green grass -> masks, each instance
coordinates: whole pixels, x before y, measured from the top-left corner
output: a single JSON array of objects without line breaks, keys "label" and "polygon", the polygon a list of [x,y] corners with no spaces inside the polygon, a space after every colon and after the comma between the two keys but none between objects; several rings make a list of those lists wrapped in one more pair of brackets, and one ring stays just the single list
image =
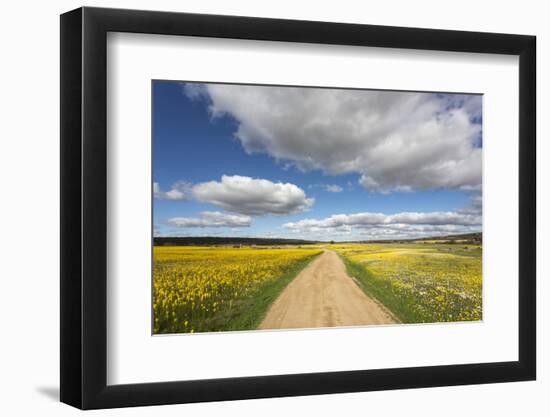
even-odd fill
[{"label": "green grass", "polygon": [[226,309],[216,316],[203,331],[227,331],[250,330],[257,329],[260,324],[265,317],[270,306],[277,298],[287,286],[307,265],[321,254],[317,254],[307,257],[297,262],[280,278],[262,285],[244,299],[239,300],[232,305],[230,309]]},{"label": "green grass", "polygon": [[[429,323],[442,322],[473,321],[482,320],[481,267],[481,248],[463,247],[455,247],[451,249],[438,247],[430,248],[429,252],[423,251],[402,253],[403,246],[389,247],[387,253],[364,250],[364,255],[356,250],[340,255],[350,275],[355,277],[366,294],[380,301],[403,323]],[[391,249],[397,249],[394,254]]]},{"label": "green grass", "polygon": [[416,304],[416,299],[412,296],[405,296],[402,294],[397,294],[392,287],[390,282],[386,280],[380,279],[370,272],[364,266],[350,260],[344,256],[340,256],[346,266],[348,274],[356,278],[364,292],[371,297],[379,301],[387,308],[403,323],[414,323],[419,322],[419,318],[412,307]]}]

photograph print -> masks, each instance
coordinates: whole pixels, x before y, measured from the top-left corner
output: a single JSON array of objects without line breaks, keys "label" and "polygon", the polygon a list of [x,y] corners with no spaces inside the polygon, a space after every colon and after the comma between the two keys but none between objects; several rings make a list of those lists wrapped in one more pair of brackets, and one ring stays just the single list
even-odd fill
[{"label": "photograph print", "polygon": [[179,334],[429,323],[451,323],[482,320],[482,95],[476,94],[233,84],[152,80],[153,215],[152,334]]}]

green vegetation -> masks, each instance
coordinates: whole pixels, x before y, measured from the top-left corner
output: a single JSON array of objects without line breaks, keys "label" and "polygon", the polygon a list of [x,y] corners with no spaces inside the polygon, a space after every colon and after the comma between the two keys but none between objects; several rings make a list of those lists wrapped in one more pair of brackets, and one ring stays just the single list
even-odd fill
[{"label": "green vegetation", "polygon": [[153,273],[154,295],[153,299],[154,333],[187,333],[238,330],[251,330],[257,328],[271,304],[281,292],[308,263],[322,252],[317,248],[304,249],[288,247],[283,249],[267,248],[188,247],[173,247],[163,246],[154,248],[154,269]]},{"label": "green vegetation", "polygon": [[454,245],[419,243],[405,243],[407,244],[338,245],[335,249],[341,256],[350,274],[356,278],[365,292],[380,301],[388,308],[404,323],[422,323],[482,320],[482,248],[478,245]]}]

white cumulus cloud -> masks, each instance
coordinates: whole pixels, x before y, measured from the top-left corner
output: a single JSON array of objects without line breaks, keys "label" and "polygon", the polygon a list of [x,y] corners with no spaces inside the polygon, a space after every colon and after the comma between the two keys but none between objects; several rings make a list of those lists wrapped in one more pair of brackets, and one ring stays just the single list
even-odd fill
[{"label": "white cumulus cloud", "polygon": [[324,187],[324,188],[326,191],[334,193],[339,193],[343,191],[343,189],[341,186],[329,184]]},{"label": "white cumulus cloud", "polygon": [[213,181],[196,184],[192,188],[193,197],[199,201],[215,205],[227,211],[241,214],[258,216],[265,215],[286,215],[301,212],[312,206],[314,202],[314,198],[308,198],[303,190],[294,184],[288,183],[274,182],[264,179],[258,179],[237,175],[233,176],[223,175],[220,181]]},{"label": "white cumulus cloud", "polygon": [[305,219],[295,222],[284,223],[283,228],[295,233],[300,233],[308,235],[315,234],[319,236],[358,233],[361,237],[372,238],[388,238],[393,236],[398,238],[459,233],[465,233],[479,231],[481,226],[481,215],[472,211],[456,211],[443,212],[403,212],[390,215],[369,212],[349,214],[340,214],[321,219]]},{"label": "white cumulus cloud", "polygon": [[339,193],[343,191],[343,187],[340,186],[336,184],[334,184],[316,183],[318,184],[312,184],[308,185],[309,190],[310,189],[319,188],[332,193]]},{"label": "white cumulus cloud", "polygon": [[235,136],[248,153],[265,153],[286,164],[292,164],[302,170],[320,169],[331,175],[356,173],[361,177],[360,184],[368,190],[377,192],[406,191],[437,188],[475,190],[480,188],[481,180],[481,96],[473,95],[307,88],[211,84],[187,84],[184,89],[190,98],[207,100],[212,118],[227,115],[234,117],[238,124]]},{"label": "white cumulus cloud", "polygon": [[252,218],[248,216],[218,212],[201,212],[199,217],[176,217],[168,219],[167,223],[173,226],[186,228],[197,227],[201,228],[210,227],[230,227],[234,228],[239,227],[246,227],[250,226],[252,222]]},{"label": "white cumulus cloud", "polygon": [[153,193],[155,198],[160,199],[172,200],[176,201],[187,200],[190,196],[189,197],[190,189],[190,184],[183,182],[177,182],[173,185],[171,189],[167,191],[163,191],[158,183],[154,181],[153,186]]},{"label": "white cumulus cloud", "polygon": [[387,216],[385,223],[402,224],[446,225],[481,225],[481,217],[478,215],[467,213],[463,213],[456,211],[450,211],[446,212],[405,212]]}]

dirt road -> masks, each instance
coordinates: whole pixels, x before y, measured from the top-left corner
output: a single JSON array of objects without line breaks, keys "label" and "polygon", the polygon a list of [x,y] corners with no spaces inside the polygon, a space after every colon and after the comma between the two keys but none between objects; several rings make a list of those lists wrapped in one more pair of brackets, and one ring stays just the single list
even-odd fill
[{"label": "dirt road", "polygon": [[344,264],[335,252],[327,250],[303,270],[287,287],[271,306],[266,317],[258,327],[262,329],[307,328],[383,324],[389,324],[397,322],[390,312],[383,306],[366,295],[348,275]]}]

